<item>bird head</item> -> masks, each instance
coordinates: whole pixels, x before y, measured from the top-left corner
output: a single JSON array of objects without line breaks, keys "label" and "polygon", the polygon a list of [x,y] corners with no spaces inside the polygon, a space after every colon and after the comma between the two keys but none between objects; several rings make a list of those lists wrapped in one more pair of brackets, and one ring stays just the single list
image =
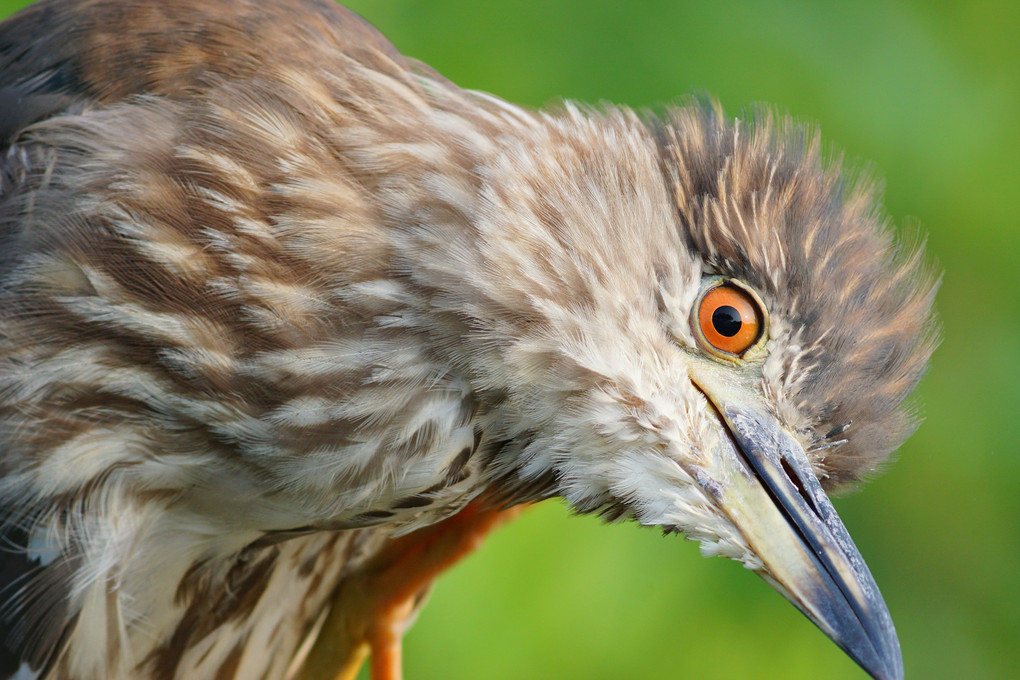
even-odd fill
[{"label": "bird head", "polygon": [[579,512],[636,521],[700,541],[703,553],[736,559],[768,581],[875,678],[902,678],[902,660],[892,623],[877,586],[825,493],[869,475],[913,429],[915,420],[903,401],[920,378],[935,342],[931,306],[936,283],[917,246],[896,241],[876,203],[875,186],[824,159],[814,131],[763,111],[747,122],[729,120],[711,103],[690,102],[651,122],[618,110],[596,114],[569,108],[543,128],[542,139],[503,147],[489,172],[500,177],[477,206],[479,261],[456,266],[484,268],[486,276],[471,276],[475,303],[499,308],[470,325],[475,357],[484,357],[474,383],[499,391],[506,445],[496,453],[493,467],[514,498],[560,494]]}]

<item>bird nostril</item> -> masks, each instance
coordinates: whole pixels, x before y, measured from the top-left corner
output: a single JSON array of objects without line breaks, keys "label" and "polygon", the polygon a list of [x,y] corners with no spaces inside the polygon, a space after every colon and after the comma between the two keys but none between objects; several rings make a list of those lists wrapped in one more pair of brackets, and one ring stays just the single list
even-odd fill
[{"label": "bird nostril", "polygon": [[787,460],[781,458],[781,464],[784,471],[797,490],[799,494],[816,515],[819,515],[819,511],[815,504],[814,500],[805,488],[799,476]]}]

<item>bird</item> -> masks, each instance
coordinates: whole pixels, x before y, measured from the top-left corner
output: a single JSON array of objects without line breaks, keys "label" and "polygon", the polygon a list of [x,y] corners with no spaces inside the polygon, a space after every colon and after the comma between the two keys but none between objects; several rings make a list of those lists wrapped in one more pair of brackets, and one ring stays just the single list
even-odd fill
[{"label": "bird", "polygon": [[876,680],[903,678],[900,646],[884,599],[828,497],[873,475],[918,425],[911,396],[939,339],[933,300],[940,278],[919,237],[896,235],[874,178],[823,147],[815,127],[761,105],[730,118],[710,95],[690,95],[656,112],[565,102],[540,111],[460,87],[399,51],[365,20],[329,0],[41,0],[0,23],[0,675],[20,680],[353,678],[367,657],[374,680],[401,678],[400,642],[435,579],[525,506],[559,497],[576,513],[632,522],[697,541],[703,554],[735,559],[775,588]]}]

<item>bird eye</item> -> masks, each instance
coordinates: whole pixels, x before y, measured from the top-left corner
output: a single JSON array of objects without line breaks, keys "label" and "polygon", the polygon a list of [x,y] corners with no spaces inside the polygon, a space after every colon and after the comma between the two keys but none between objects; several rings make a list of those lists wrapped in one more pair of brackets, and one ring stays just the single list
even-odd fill
[{"label": "bird eye", "polygon": [[728,281],[724,281],[704,292],[698,304],[695,324],[699,339],[709,346],[705,348],[714,354],[741,355],[751,347],[762,337],[765,323],[765,316],[760,303],[751,292]]}]

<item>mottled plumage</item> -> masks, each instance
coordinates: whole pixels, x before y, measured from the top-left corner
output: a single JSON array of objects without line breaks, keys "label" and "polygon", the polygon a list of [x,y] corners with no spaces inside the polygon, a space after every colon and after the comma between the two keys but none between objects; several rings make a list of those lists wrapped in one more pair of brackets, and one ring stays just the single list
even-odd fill
[{"label": "mottled plumage", "polygon": [[[617,108],[536,112],[457,87],[424,65],[404,57],[361,19],[326,0],[40,1],[0,26],[0,504],[3,515],[0,678],[282,678],[329,608],[345,606],[332,595],[390,540],[450,517],[474,499],[509,505],[563,495],[575,509],[685,532],[709,554],[724,554],[781,583],[716,490],[730,478],[715,463],[742,436],[704,381],[747,393],[806,451],[811,468],[827,488],[869,475],[910,432],[913,421],[902,403],[923,372],[934,341],[930,307],[935,285],[919,249],[895,242],[870,184],[823,160],[815,132],[765,111],[734,122],[711,103],[688,100],[655,119]],[[758,293],[769,314],[768,344],[740,361],[716,361],[700,349],[689,319],[704,278],[718,275],[736,278]]]}]

